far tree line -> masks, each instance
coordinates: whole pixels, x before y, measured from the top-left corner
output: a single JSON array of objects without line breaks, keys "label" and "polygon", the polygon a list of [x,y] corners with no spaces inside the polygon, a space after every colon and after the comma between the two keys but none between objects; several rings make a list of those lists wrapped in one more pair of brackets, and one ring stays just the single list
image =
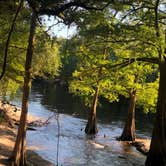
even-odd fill
[{"label": "far tree line", "polygon": [[[101,1],[87,2],[77,0],[73,1],[42,1],[38,0],[34,1],[29,0],[25,1],[21,0],[15,1],[1,1],[0,24],[1,24],[0,33],[2,37],[0,41],[0,46],[2,50],[0,63],[2,67],[0,81],[1,96],[9,93],[14,94],[19,86],[23,86],[22,112],[16,142],[11,159],[13,165],[18,166],[22,166],[26,165],[26,121],[28,110],[28,97],[32,79],[39,77],[46,79],[54,79],[58,77],[62,80],[67,82],[70,92],[81,98],[89,109],[89,116],[85,131],[86,134],[96,134],[98,131],[96,114],[99,95],[111,102],[118,102],[120,96],[130,99],[130,104],[128,109],[128,113],[122,134],[119,139],[123,141],[135,141],[135,107],[140,107],[145,112],[155,112],[156,118],[152,135],[152,139],[150,148],[145,165],[150,166],[156,165],[163,166],[166,164],[166,117],[165,104],[166,90],[166,57],[166,28],[165,5],[164,0],[142,1]],[[45,17],[42,15],[54,16],[57,22],[62,22],[67,25],[78,27],[76,34],[69,39],[58,38],[49,34],[52,27],[48,27],[44,21]]]}]

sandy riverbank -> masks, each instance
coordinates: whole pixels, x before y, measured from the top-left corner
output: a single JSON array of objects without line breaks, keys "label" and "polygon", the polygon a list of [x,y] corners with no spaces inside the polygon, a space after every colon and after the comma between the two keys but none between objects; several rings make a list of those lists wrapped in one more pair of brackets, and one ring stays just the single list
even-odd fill
[{"label": "sandy riverbank", "polygon": [[[21,111],[20,109],[13,105],[8,104],[8,103],[0,101],[0,112],[1,118],[3,115],[4,120],[1,119],[0,122],[0,166],[8,166],[10,165],[8,159],[11,155],[14,145],[16,137],[17,130],[17,126],[13,124],[19,122],[19,119]],[[29,165],[30,166],[54,166],[54,165],[40,157],[39,155],[34,152],[32,146],[31,149],[28,149],[27,147],[27,161]],[[39,120],[39,118],[28,115],[28,123],[33,122],[37,120]]]}]

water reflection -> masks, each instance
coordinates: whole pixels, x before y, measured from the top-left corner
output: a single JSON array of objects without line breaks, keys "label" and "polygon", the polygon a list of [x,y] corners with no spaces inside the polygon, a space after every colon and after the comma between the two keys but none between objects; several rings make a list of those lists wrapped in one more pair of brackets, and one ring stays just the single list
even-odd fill
[{"label": "water reflection", "polygon": [[[30,100],[33,101],[40,100],[40,104],[50,111],[54,111],[58,110],[59,113],[62,113],[71,115],[75,115],[80,118],[85,119],[87,119],[87,110],[85,106],[80,101],[78,97],[75,97],[68,93],[66,88],[60,86],[45,84],[34,83],[32,87],[31,95]],[[119,126],[117,127],[123,128],[124,122],[126,118],[128,106],[128,104],[127,100],[122,100],[121,103],[117,103],[111,104],[103,100],[99,107],[97,111],[97,115],[98,121],[99,122],[103,124],[110,124],[114,125],[115,124]],[[152,129],[152,119],[148,114],[144,114],[142,111],[138,110],[136,112],[136,127],[139,133],[150,136]]]}]

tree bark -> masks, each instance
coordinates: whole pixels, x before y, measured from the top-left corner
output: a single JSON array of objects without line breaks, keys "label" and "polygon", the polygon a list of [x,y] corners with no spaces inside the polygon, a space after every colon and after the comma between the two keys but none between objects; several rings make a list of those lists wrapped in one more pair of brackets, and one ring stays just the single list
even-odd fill
[{"label": "tree bark", "polygon": [[26,143],[26,131],[27,125],[26,125],[28,109],[28,104],[29,92],[31,81],[31,65],[33,52],[34,38],[35,31],[36,27],[36,15],[33,11],[31,19],[30,32],[29,36],[27,52],[26,56],[25,69],[24,85],[23,90],[22,106],[22,110],[21,114],[19,127],[17,136],[16,141],[11,159],[11,165],[14,166],[25,166],[26,164],[26,147],[25,149]]},{"label": "tree bark", "polygon": [[98,99],[99,89],[99,87],[97,87],[95,93],[93,100],[92,108],[89,114],[89,116],[87,124],[85,129],[85,133],[88,134],[97,134],[98,130],[97,126],[96,111]]},{"label": "tree bark", "polygon": [[160,66],[160,75],[159,90],[157,108],[156,117],[156,121],[154,126],[150,148],[146,161],[145,165],[148,166],[166,166],[166,61],[162,62],[161,61],[159,68]]},{"label": "tree bark", "polygon": [[130,104],[128,112],[128,114],[125,124],[122,134],[119,139],[122,141],[134,141],[135,139],[135,111],[136,95],[136,90],[135,90],[131,92],[130,95]]}]

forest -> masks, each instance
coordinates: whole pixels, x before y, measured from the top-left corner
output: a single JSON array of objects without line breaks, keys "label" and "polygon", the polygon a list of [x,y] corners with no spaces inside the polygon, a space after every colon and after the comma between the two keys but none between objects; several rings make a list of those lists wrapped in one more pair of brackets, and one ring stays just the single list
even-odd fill
[{"label": "forest", "polygon": [[[129,142],[134,145],[137,141],[136,111],[143,112],[138,116],[153,116],[152,125],[152,130],[150,138],[150,145],[143,162],[145,166],[166,166],[166,0],[101,0],[103,1],[94,0],[0,0],[0,7],[0,73],[0,130],[3,125],[9,125],[10,119],[4,114],[5,104],[17,97],[18,90],[21,94],[20,118],[14,126],[17,131],[14,140],[14,144],[8,157],[6,165],[17,166],[21,166],[42,165],[40,164],[30,164],[27,155],[27,132],[30,127],[28,122],[30,97],[34,81],[41,85],[44,82],[53,89],[55,85],[58,90],[59,85],[63,89],[67,89],[68,94],[81,102],[80,107],[85,108],[87,115],[86,123],[81,130],[84,134],[83,139],[88,136],[89,140],[100,134],[101,126],[100,121],[98,121],[98,109],[105,103],[114,104],[123,106],[123,102],[127,103],[125,118],[120,135],[116,135],[115,142]],[[54,32],[61,24],[69,30],[73,31],[72,35],[60,36]],[[60,139],[60,123],[58,118],[61,113],[55,112],[57,123],[57,158]],[[1,140],[7,138],[0,134],[0,149],[2,145]],[[49,124],[50,117],[40,125]],[[112,163],[111,160],[103,165],[117,165]],[[51,90],[45,100],[51,98],[52,93]],[[65,126],[69,125],[70,121],[65,120]],[[71,165],[78,165],[81,163],[77,162]],[[57,160],[56,166],[65,164],[59,164]],[[77,110],[73,113],[78,115]],[[0,156],[0,166],[2,161]],[[120,156],[119,160],[124,157]],[[46,162],[44,165],[49,166]]]}]

